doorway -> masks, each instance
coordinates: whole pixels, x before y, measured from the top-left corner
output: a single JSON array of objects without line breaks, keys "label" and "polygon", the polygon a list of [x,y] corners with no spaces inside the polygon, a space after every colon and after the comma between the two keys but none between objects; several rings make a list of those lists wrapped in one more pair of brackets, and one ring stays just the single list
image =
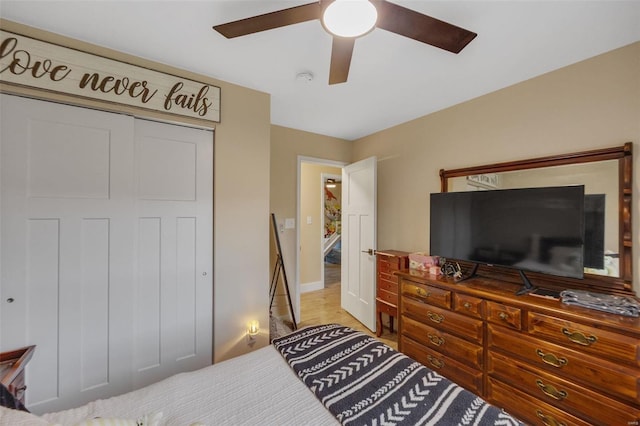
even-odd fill
[{"label": "doorway", "polygon": [[[298,157],[297,202],[297,241],[295,303],[297,318],[302,318],[300,314],[300,292],[321,289],[324,284],[324,268],[320,267],[324,258],[317,253],[324,246],[319,242],[303,243],[307,233],[317,239],[323,235],[324,229],[318,232],[317,221],[320,206],[307,210],[306,199],[316,203],[321,201],[319,194],[324,192],[324,182],[302,172],[312,170],[320,175],[322,167],[340,167],[343,190],[341,196],[341,226],[342,230],[341,275],[340,287],[341,291],[341,305],[338,309],[344,309],[371,330],[375,330],[375,293],[376,289],[375,274],[376,220],[376,157],[370,157],[351,164],[338,163],[330,161]],[[309,270],[315,275],[306,275]],[[311,269],[305,269],[308,264]]]},{"label": "doorway", "polygon": [[[341,264],[340,257],[341,235],[340,214],[341,186],[337,183],[341,181],[342,167],[344,163],[321,159],[301,157],[298,162],[298,187],[297,220],[299,225],[297,231],[297,243],[298,251],[296,272],[297,298],[297,318],[301,318],[299,294],[323,289],[328,284],[336,285],[340,282]],[[340,309],[339,302],[335,308]],[[333,187],[327,188],[327,183]]]},{"label": "doorway", "polygon": [[322,196],[320,217],[322,221],[321,227],[322,239],[322,243],[321,262],[323,266],[321,277],[322,289],[332,285],[339,285],[341,278],[342,218],[341,210],[342,194],[342,176],[337,174],[332,174],[322,173],[320,183]]}]

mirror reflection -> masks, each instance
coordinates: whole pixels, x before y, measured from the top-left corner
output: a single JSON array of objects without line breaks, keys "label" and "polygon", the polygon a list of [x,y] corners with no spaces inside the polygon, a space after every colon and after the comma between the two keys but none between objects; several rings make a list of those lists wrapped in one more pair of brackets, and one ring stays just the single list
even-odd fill
[{"label": "mirror reflection", "polygon": [[[617,159],[587,163],[566,165],[532,169],[449,178],[449,191],[468,191],[574,185],[585,185],[585,205],[585,259],[589,257],[589,253],[603,253],[585,263],[584,273],[619,277],[619,252],[618,194],[619,190]],[[605,247],[595,247],[603,243]],[[603,223],[605,229],[600,229]]]}]

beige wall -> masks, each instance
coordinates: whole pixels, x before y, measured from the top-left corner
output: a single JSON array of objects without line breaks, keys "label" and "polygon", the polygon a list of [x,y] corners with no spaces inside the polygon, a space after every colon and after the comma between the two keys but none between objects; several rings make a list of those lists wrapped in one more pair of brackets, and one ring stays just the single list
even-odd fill
[{"label": "beige wall", "polygon": [[[286,218],[296,218],[296,227],[298,226],[297,219],[297,170],[299,157],[315,158],[345,163],[351,162],[352,143],[344,140],[273,125],[271,129],[271,164],[270,168],[271,178],[270,202],[271,212],[275,214],[278,223],[283,223]],[[285,229],[279,236],[282,248],[282,254],[287,275],[290,284],[292,297],[298,321],[299,319],[299,289],[296,283],[296,257],[298,253],[296,249],[296,229]],[[275,258],[272,249],[271,260],[272,269]]]},{"label": "beige wall", "polygon": [[[324,193],[322,185],[322,174],[341,175],[341,168],[305,163],[302,167],[300,183],[301,200],[300,205],[300,215],[301,219],[300,228],[300,285],[319,283],[321,279],[321,269],[323,265],[321,253],[321,247],[323,240]],[[307,217],[311,218],[312,224],[307,223]]]},{"label": "beige wall", "polygon": [[[130,63],[221,87],[221,123],[216,125],[214,148],[214,360],[219,361],[268,345],[268,306],[269,258],[269,205],[270,95],[110,50],[4,20],[0,20],[3,29],[53,42]],[[153,118],[193,123],[198,121],[148,113],[134,108],[109,105],[61,96],[46,92],[1,85],[0,89],[5,92],[27,94],[37,98],[50,99]],[[248,346],[246,338],[246,324],[253,319],[260,320],[262,331],[255,346]]]},{"label": "beige wall", "polygon": [[634,288],[637,294],[640,289],[638,260],[640,253],[638,231],[639,218],[640,154],[640,42],[630,45],[535,78],[366,137],[354,142],[353,161],[374,155],[378,156],[378,247],[391,248],[410,251],[427,250],[429,238],[428,222],[429,214],[428,195],[440,189],[438,170],[442,168],[448,169],[621,145],[628,141],[634,142],[635,157],[634,162],[635,175],[633,184]]}]

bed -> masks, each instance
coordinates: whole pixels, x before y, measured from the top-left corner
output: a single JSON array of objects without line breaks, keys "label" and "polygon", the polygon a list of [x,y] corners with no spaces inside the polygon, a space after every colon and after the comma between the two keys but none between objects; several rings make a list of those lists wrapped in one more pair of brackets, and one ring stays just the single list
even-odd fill
[{"label": "bed", "polygon": [[157,425],[363,425],[400,424],[459,425],[521,425],[518,421],[501,410],[368,335],[336,323],[305,328],[274,340],[273,344],[245,355],[192,372],[182,373],[141,389],[108,399],[94,401],[77,408],[39,416],[9,408],[1,408],[0,425],[91,425],[95,418],[129,420],[133,423],[143,417],[160,419]]}]

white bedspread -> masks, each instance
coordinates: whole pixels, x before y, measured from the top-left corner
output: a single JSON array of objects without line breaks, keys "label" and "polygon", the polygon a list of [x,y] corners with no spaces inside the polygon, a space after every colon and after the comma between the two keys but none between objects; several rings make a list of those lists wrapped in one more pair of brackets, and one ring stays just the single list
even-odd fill
[{"label": "white bedspread", "polygon": [[187,426],[197,421],[210,425],[338,425],[337,421],[295,375],[283,358],[271,345],[250,353],[191,373],[182,373],[141,389],[105,400],[98,400],[81,407],[54,413],[47,413],[41,417],[49,422],[69,425],[95,417],[121,417],[135,419],[147,413],[160,411],[164,414],[160,425]]}]

